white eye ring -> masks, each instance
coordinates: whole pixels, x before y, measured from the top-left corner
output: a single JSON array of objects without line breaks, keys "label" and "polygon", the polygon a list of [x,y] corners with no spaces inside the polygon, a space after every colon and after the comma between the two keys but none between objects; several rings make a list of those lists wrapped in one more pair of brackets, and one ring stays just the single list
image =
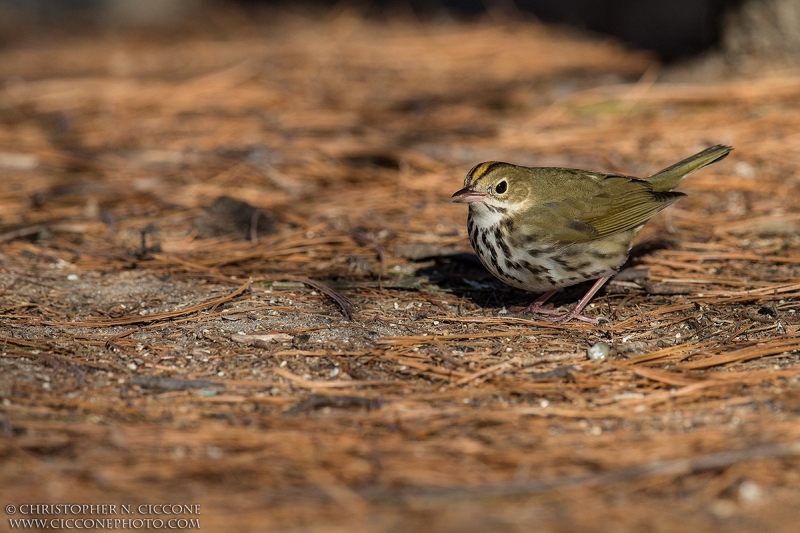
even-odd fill
[{"label": "white eye ring", "polygon": [[503,194],[507,191],[508,187],[507,181],[505,180],[500,181],[495,187],[495,193],[499,194]]}]

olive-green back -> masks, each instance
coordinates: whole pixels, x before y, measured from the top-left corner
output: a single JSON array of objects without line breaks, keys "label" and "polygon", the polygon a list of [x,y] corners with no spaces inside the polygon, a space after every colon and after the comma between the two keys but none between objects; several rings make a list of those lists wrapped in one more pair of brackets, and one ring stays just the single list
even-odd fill
[{"label": "olive-green back", "polygon": [[675,164],[645,179],[619,175],[560,168],[536,168],[516,167],[515,171],[521,174],[532,187],[529,193],[534,207],[523,214],[523,232],[542,240],[555,243],[584,242],[635,229],[643,224],[656,214],[685,195],[671,190],[691,173],[723,158],[732,150],[729,146],[716,145]]}]

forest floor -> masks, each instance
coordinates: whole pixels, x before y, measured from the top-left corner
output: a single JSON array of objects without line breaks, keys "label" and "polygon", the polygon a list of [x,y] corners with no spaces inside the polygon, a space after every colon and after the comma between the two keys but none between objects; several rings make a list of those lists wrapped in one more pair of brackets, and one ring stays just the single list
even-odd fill
[{"label": "forest floor", "polygon": [[[800,519],[800,291],[800,71],[774,69],[701,81],[658,81],[670,72],[643,53],[528,22],[478,23],[371,22],[344,10],[317,17],[283,14],[259,23],[228,12],[207,25],[166,35],[129,32],[50,36],[5,43],[0,50],[0,396],[0,503],[19,507],[10,518],[31,518],[19,506],[30,503],[105,503],[134,506],[134,514],[109,518],[155,518],[137,510],[140,503],[198,504],[201,530],[238,531],[794,531]],[[514,313],[535,296],[499,283],[478,264],[467,239],[465,207],[449,201],[471,166],[487,159],[648,175],[712,144],[733,145],[730,157],[688,178],[679,189],[689,195],[647,224],[622,275],[600,292],[585,313],[605,319],[597,326],[575,321],[560,326]],[[561,291],[553,304],[572,306],[587,285]],[[586,351],[600,341],[611,347],[605,359],[589,359]]]}]

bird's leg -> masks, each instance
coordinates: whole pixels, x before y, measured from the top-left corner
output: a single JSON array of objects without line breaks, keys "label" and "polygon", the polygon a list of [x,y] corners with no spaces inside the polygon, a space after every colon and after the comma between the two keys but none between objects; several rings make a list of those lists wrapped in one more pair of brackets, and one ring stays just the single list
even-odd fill
[{"label": "bird's leg", "polygon": [[612,276],[604,276],[606,277],[599,278],[584,296],[579,301],[573,310],[553,320],[553,324],[562,324],[572,319],[582,320],[593,324],[597,324],[599,320],[583,316],[581,312],[596,293]]},{"label": "bird's leg", "polygon": [[528,314],[557,314],[557,311],[553,310],[546,310],[542,309],[543,304],[559,290],[555,289],[544,293],[528,306],[520,311],[515,313],[515,315]]}]

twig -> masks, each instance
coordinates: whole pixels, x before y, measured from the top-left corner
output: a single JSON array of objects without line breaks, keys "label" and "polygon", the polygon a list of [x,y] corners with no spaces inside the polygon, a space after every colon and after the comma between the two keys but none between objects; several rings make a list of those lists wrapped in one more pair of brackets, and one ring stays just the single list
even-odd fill
[{"label": "twig", "polygon": [[352,304],[348,299],[322,283],[303,276],[295,276],[285,275],[280,277],[282,279],[300,282],[318,290],[334,300],[339,306],[343,314],[348,320],[352,320]]}]

